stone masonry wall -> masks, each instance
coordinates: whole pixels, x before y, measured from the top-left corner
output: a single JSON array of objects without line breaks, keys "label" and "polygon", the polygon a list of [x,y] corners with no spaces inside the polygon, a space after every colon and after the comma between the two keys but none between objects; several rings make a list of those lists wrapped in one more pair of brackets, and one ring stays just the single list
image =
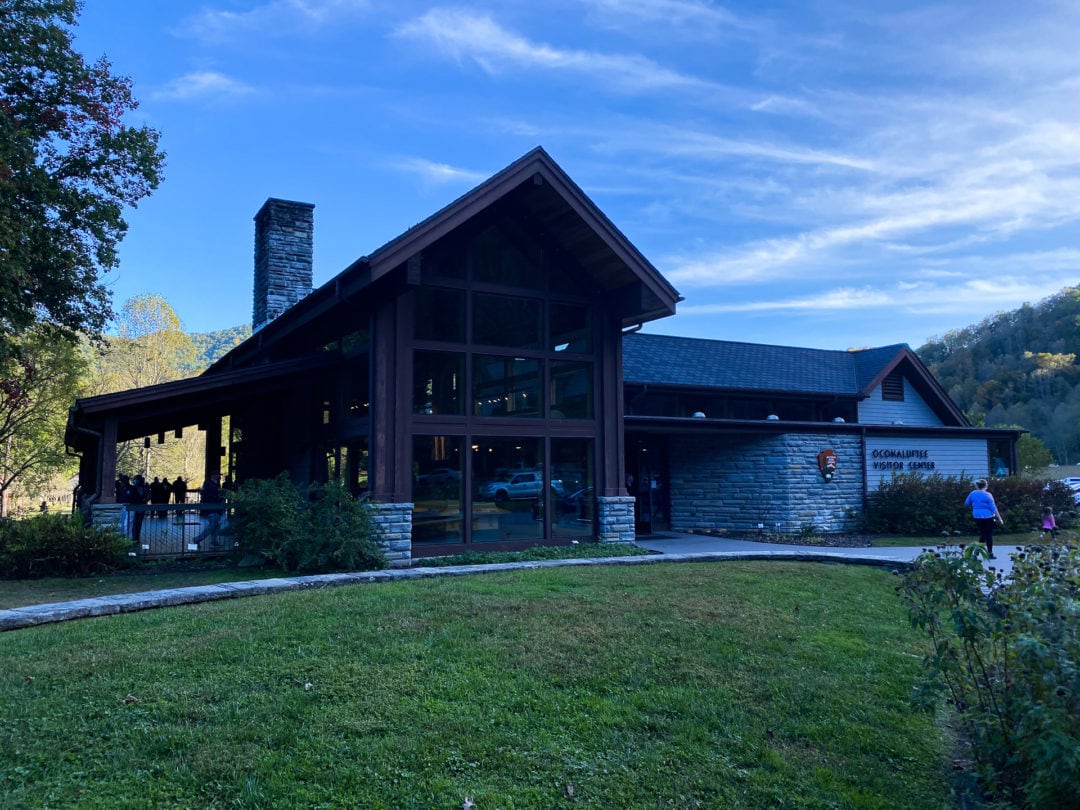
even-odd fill
[{"label": "stone masonry wall", "polygon": [[95,503],[91,508],[91,525],[101,528],[105,527],[119,529],[121,522],[124,509],[124,504],[105,504]]},{"label": "stone masonry wall", "polygon": [[254,292],[252,326],[256,329],[277,317],[312,291],[313,279],[313,205],[269,198],[256,216]]},{"label": "stone masonry wall", "polygon": [[375,528],[375,540],[386,556],[392,568],[410,567],[411,563],[411,536],[413,503],[370,503],[366,505],[371,512]]},{"label": "stone masonry wall", "polygon": [[[781,434],[767,437],[673,437],[671,441],[671,522],[675,531],[721,529],[737,532],[757,533],[759,525],[768,533],[797,534],[808,525],[819,531],[837,532],[854,531],[863,503],[863,467],[859,436],[808,434]],[[825,483],[818,469],[817,454],[826,448],[834,450],[839,460],[833,480]]]},{"label": "stone masonry wall", "polygon": [[635,516],[634,512],[635,498],[628,496],[599,496],[597,500],[598,506],[598,538],[600,542],[608,542],[633,543],[635,538]]}]

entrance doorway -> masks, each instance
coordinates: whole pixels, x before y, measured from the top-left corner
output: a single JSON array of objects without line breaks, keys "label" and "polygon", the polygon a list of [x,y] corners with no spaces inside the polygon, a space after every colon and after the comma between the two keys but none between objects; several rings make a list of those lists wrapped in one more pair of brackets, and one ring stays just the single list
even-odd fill
[{"label": "entrance doorway", "polygon": [[669,474],[667,443],[662,437],[645,434],[636,434],[627,436],[626,447],[627,456],[625,460],[627,492],[635,498],[635,529],[640,535],[670,529]]}]

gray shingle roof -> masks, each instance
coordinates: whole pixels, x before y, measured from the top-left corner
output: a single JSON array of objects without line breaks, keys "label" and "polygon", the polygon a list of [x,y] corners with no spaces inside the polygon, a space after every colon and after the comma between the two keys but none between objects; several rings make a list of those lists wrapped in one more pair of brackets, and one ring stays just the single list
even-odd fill
[{"label": "gray shingle roof", "polygon": [[908,346],[904,344],[852,351],[822,350],[648,334],[637,332],[623,336],[623,374],[625,383],[703,387],[733,390],[783,391],[853,396],[860,394],[877,375]]}]

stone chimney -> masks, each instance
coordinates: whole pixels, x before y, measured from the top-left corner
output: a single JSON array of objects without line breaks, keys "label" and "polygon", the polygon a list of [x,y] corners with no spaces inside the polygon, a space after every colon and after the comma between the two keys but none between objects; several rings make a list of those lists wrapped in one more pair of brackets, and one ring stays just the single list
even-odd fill
[{"label": "stone chimney", "polygon": [[313,204],[269,198],[255,216],[254,297],[252,329],[257,330],[281,314],[312,291],[313,275],[312,263],[313,251]]}]

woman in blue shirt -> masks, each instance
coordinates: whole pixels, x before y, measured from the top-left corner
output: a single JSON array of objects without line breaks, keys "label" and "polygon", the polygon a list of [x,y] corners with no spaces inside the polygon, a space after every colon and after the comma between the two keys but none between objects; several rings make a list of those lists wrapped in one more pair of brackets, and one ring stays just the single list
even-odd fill
[{"label": "woman in blue shirt", "polygon": [[979,479],[976,483],[976,488],[966,497],[965,506],[971,507],[973,518],[980,531],[980,540],[987,548],[991,559],[995,559],[993,552],[993,534],[995,523],[1004,524],[998,511],[993,497],[987,490],[988,482],[984,479]]}]

